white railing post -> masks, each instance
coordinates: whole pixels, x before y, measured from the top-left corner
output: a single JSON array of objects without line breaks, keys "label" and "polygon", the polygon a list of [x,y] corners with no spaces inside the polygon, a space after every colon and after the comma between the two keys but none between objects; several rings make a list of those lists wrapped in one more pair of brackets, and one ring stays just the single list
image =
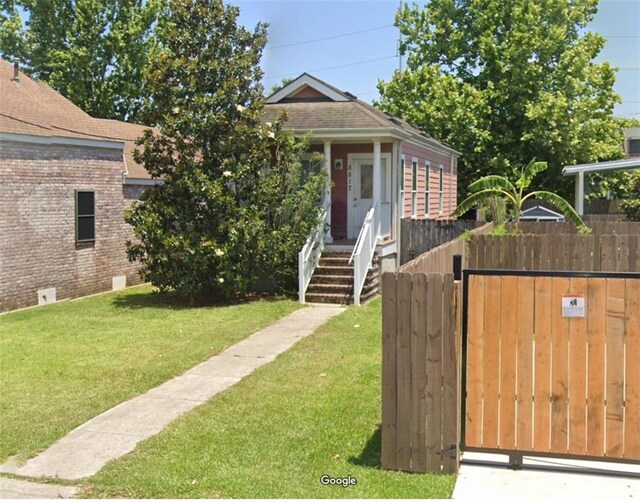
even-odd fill
[{"label": "white railing post", "polygon": [[298,266],[299,272],[298,276],[299,280],[299,303],[305,303],[305,291],[304,282],[305,284],[304,275],[304,253],[302,249],[298,254]]},{"label": "white railing post", "polygon": [[[314,271],[319,261],[325,240],[325,228],[327,221],[327,208],[325,207],[323,211],[321,220],[315,232],[307,240],[298,255],[299,300],[300,303],[304,303],[306,290],[309,284]],[[313,250],[317,250],[316,254]]]},{"label": "white railing post", "polygon": [[375,205],[368,211],[349,262],[354,264],[354,290],[353,292],[355,305],[360,305],[360,297],[366,278],[369,269],[371,265],[377,241],[375,234]]}]

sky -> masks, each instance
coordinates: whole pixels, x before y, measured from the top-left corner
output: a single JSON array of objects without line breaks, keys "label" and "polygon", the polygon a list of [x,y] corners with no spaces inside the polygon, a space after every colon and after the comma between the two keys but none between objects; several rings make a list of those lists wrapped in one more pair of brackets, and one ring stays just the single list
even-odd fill
[{"label": "sky", "polygon": [[[262,83],[267,91],[287,77],[295,77],[304,72],[310,73],[342,90],[351,92],[368,103],[379,96],[376,87],[378,79],[388,81],[399,64],[397,54],[398,30],[393,27],[395,13],[400,0],[334,1],[302,0],[229,0],[240,8],[240,22],[249,28],[261,21],[269,23],[269,40],[264,53],[262,64],[265,76]],[[607,43],[596,61],[608,61],[619,69],[614,88],[624,101],[613,110],[616,116],[640,118],[640,0],[600,0],[598,13],[587,29],[604,35]]]}]

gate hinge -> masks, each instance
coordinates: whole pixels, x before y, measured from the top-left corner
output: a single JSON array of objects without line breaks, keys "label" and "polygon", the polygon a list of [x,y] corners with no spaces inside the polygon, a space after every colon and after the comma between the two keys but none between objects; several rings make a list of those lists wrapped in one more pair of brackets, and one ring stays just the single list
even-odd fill
[{"label": "gate hinge", "polygon": [[458,455],[458,446],[455,444],[449,444],[451,445],[447,448],[442,449],[440,452],[442,455],[446,455],[451,457],[452,458],[456,458]]}]

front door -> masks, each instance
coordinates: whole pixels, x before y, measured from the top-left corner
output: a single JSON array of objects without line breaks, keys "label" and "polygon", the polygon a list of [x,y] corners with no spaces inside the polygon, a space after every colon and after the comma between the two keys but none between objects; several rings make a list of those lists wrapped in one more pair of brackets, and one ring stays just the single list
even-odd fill
[{"label": "front door", "polygon": [[351,210],[349,216],[350,220],[348,228],[348,238],[353,239],[358,237],[367,213],[373,204],[373,159],[356,159],[353,163],[351,169],[350,200]]}]

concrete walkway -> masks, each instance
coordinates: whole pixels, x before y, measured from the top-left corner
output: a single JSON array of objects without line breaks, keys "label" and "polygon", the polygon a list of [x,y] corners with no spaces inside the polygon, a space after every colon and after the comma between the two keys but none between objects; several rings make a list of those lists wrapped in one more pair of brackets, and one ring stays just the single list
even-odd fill
[{"label": "concrete walkway", "polygon": [[550,500],[565,501],[598,501],[607,502],[632,501],[640,499],[640,465],[560,459],[524,457],[524,469],[514,470],[508,467],[508,456],[482,453],[464,453],[452,499],[465,502],[490,501],[546,501]]},{"label": "concrete walkway", "polygon": [[21,467],[14,467],[10,461],[0,467],[0,472],[33,477],[47,477],[74,480],[94,475],[107,463],[133,450],[138,443],[160,432],[172,421],[228,388],[259,367],[271,361],[302,338],[312,333],[329,319],[342,312],[344,308],[333,306],[313,306],[298,310],[175,378],[107,411],[75,429],[36,457],[29,460]]},{"label": "concrete walkway", "polygon": [[47,499],[70,498],[74,496],[79,489],[75,487],[36,483],[28,481],[12,479],[0,477],[0,499]]}]

